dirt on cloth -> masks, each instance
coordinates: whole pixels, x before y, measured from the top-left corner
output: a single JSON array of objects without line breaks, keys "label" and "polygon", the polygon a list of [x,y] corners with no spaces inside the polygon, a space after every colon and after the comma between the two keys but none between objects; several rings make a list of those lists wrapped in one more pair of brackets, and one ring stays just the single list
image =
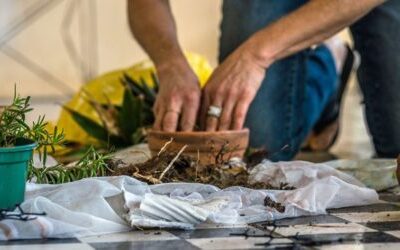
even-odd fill
[{"label": "dirt on cloth", "polygon": [[[175,182],[188,182],[210,184],[221,188],[225,188],[233,186],[239,186],[257,189],[291,190],[295,188],[283,183],[276,187],[260,182],[251,184],[248,182],[250,168],[246,167],[245,163],[241,161],[234,161],[222,162],[223,157],[215,156],[215,163],[208,165],[201,165],[198,160],[186,155],[177,155],[178,153],[165,150],[154,156],[144,162],[135,164],[126,164],[120,160],[110,160],[108,164],[114,170],[112,175],[125,175],[134,177],[149,184],[155,184]],[[251,168],[255,165],[252,161]]]}]

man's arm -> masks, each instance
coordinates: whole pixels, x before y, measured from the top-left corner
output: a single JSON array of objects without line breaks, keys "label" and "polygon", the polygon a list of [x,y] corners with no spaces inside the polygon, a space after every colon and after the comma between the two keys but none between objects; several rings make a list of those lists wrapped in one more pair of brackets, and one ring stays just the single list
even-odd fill
[{"label": "man's arm", "polygon": [[[242,128],[250,104],[254,98],[264,77],[265,70],[275,61],[318,43],[322,42],[361,17],[377,6],[386,1],[383,0],[311,0],[298,9],[274,22],[256,33],[235,50],[213,73],[206,86],[203,97],[201,119],[207,130],[211,131],[215,130],[238,129]],[[207,110],[210,105],[222,107],[222,114],[220,118],[207,117]]]},{"label": "man's arm", "polygon": [[188,63],[178,43],[176,28],[168,0],[128,0],[128,11],[129,21],[132,32],[137,40],[151,58],[155,65],[160,83],[160,90],[153,108],[156,119],[153,129],[169,131],[174,131],[178,129],[185,131],[191,131],[195,124],[200,102],[200,89],[198,80]]},{"label": "man's arm", "polygon": [[280,59],[316,44],[321,43],[325,40],[356,21],[375,7],[386,1],[384,0],[312,0],[300,8],[258,32],[248,40],[250,43],[254,41],[254,54],[267,65],[272,62]]},{"label": "man's arm", "polygon": [[169,4],[169,0],[128,0],[128,11],[129,23],[133,34],[136,39],[148,54],[157,67],[166,64],[173,59],[186,61],[178,42],[176,28]]}]

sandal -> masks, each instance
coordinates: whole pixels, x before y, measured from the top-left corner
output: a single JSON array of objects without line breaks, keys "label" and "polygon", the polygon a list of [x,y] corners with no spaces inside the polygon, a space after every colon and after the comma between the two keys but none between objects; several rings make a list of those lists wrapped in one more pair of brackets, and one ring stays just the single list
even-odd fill
[{"label": "sandal", "polygon": [[351,49],[349,45],[346,45],[347,53],[342,69],[340,77],[340,82],[339,87],[335,95],[331,99],[325,107],[319,119],[315,125],[312,132],[307,139],[305,146],[302,147],[302,151],[328,151],[333,145],[335,143],[339,133],[339,118],[342,101],[343,94],[348,84],[350,77],[353,72],[356,72],[360,64],[360,57],[359,53],[355,50]]}]

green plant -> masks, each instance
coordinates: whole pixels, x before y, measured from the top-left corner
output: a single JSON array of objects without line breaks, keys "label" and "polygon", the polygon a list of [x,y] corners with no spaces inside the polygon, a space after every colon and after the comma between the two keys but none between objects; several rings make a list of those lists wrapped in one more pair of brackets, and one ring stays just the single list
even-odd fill
[{"label": "green plant", "polygon": [[154,117],[152,109],[158,90],[158,81],[155,75],[152,73],[153,87],[149,87],[143,78],[137,81],[125,74],[121,79],[121,83],[125,88],[123,95],[123,102],[119,105],[113,105],[109,102],[105,104],[97,102],[89,93],[84,92],[84,96],[86,100],[96,112],[101,122],[101,124],[74,110],[64,107],[71,115],[75,122],[86,132],[91,136],[100,141],[103,147],[114,147],[119,148],[140,143],[145,140],[145,130],[154,123]]},{"label": "green plant", "polygon": [[153,105],[154,105],[159,88],[159,83],[156,76],[153,72],[151,75],[154,87],[150,88],[148,83],[146,83],[142,77],[139,82],[136,81],[132,78],[125,74],[121,80],[121,81],[127,88],[131,90],[133,96],[137,98],[143,98],[143,109],[142,114],[144,123],[147,124],[152,125],[155,119],[154,114],[152,111]]},{"label": "green plant", "polygon": [[23,138],[35,141],[37,145],[36,150],[39,154],[42,163],[42,167],[38,168],[34,166],[32,160],[29,162],[28,175],[29,180],[35,179],[36,183],[58,184],[77,180],[89,177],[104,176],[113,171],[107,165],[107,161],[110,157],[109,155],[100,153],[90,146],[84,155],[75,164],[69,165],[58,164],[54,166],[47,167],[46,162],[49,151],[54,152],[57,145],[62,145],[64,137],[63,131],[58,131],[56,126],[51,134],[46,128],[47,124],[44,116],[39,116],[37,120],[33,122],[31,126],[26,123],[26,115],[33,110],[30,106],[30,97],[22,97],[17,94],[15,89],[12,103],[8,106],[0,107],[0,147],[11,147],[15,146],[19,138]]},{"label": "green plant", "polygon": [[15,88],[14,95],[11,105],[3,107],[0,111],[0,147],[14,147],[18,138],[25,138],[37,142],[37,147],[36,149],[38,152],[44,166],[46,161],[48,152],[50,150],[54,152],[56,145],[60,145],[64,139],[64,135],[63,131],[59,132],[56,126],[52,132],[52,133],[46,129],[47,123],[44,116],[39,116],[37,121],[33,122],[31,126],[26,123],[26,115],[33,110],[30,106],[30,97],[22,97],[18,95]]},{"label": "green plant", "polygon": [[34,179],[36,183],[51,184],[57,184],[75,181],[85,178],[103,176],[109,175],[113,170],[108,167],[107,161],[110,157],[110,155],[105,155],[98,152],[92,147],[90,147],[83,157],[78,161],[74,164],[70,165],[65,165],[59,164],[54,166],[42,168],[36,168],[31,165],[29,169],[28,179]]}]

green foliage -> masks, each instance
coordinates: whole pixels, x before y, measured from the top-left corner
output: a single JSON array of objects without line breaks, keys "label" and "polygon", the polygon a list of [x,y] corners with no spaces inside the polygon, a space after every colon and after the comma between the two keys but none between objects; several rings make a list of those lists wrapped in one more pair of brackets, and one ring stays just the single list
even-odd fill
[{"label": "green foliage", "polygon": [[[107,160],[111,156],[98,153],[91,145],[79,161],[72,166],[67,166],[59,164],[55,166],[47,167],[45,165],[49,151],[54,152],[57,145],[63,145],[64,135],[63,131],[59,131],[56,126],[50,133],[46,128],[47,124],[44,116],[39,116],[37,120],[33,122],[30,127],[25,120],[27,113],[33,110],[30,106],[30,97],[20,97],[15,90],[14,97],[11,105],[0,108],[0,147],[14,147],[18,138],[25,138],[36,142],[37,146],[36,150],[39,154],[43,166],[39,168],[33,167],[33,160],[30,161],[28,171],[28,179],[35,179],[37,183],[42,183],[55,184],[69,182],[89,177],[103,176],[113,171],[107,167]],[[98,130],[91,130],[91,135],[106,139],[107,132],[103,131],[101,125],[96,127],[93,122],[88,124]],[[74,118],[82,124],[86,125],[89,119],[71,110],[69,111],[74,113]],[[110,138],[115,140],[119,143],[120,138]]]},{"label": "green foliage", "polygon": [[108,168],[107,161],[110,157],[109,155],[104,155],[96,151],[94,147],[90,147],[83,157],[75,164],[71,166],[59,165],[49,167],[35,168],[31,164],[29,170],[28,179],[35,179],[36,183],[49,184],[57,184],[75,181],[80,179],[92,177],[104,176],[113,171]]},{"label": "green foliage", "polygon": [[143,100],[139,97],[135,98],[129,90],[125,90],[123,100],[122,107],[119,113],[118,118],[118,123],[122,132],[124,137],[128,138],[140,128],[142,119],[142,104]]},{"label": "green foliage", "polygon": [[13,100],[11,105],[3,107],[0,111],[0,147],[11,147],[15,145],[17,138],[20,138],[27,134],[28,131],[30,131],[30,127],[25,123],[26,114],[33,110],[29,106],[30,97],[23,98],[16,94],[15,90]]},{"label": "green foliage", "polygon": [[122,77],[121,82],[125,87],[123,95],[123,100],[120,105],[104,104],[99,103],[87,94],[87,100],[95,110],[101,122],[101,124],[83,115],[78,112],[67,107],[64,107],[71,115],[75,122],[87,133],[101,142],[103,146],[119,148],[125,147],[143,142],[145,138],[145,128],[152,125],[155,119],[152,110],[153,105],[155,101],[158,88],[158,81],[155,75],[152,73],[153,85],[152,89],[142,78],[139,82],[126,75]]},{"label": "green foliage", "polygon": [[55,153],[55,146],[62,145],[64,139],[64,135],[63,131],[59,132],[57,127],[54,127],[53,133],[50,133],[46,128],[47,124],[44,120],[46,116],[39,116],[36,122],[33,122],[33,124],[26,137],[36,142],[38,146],[37,146],[36,150],[39,154],[39,156],[42,162],[43,166],[45,165],[47,158],[49,149],[51,153]]},{"label": "green foliage", "polygon": [[156,99],[156,95],[158,92],[159,87],[159,83],[157,78],[155,74],[151,74],[153,82],[153,88],[147,87],[149,86],[142,77],[139,82],[136,81],[132,78],[125,74],[121,80],[121,81],[126,87],[126,88],[130,90],[135,98],[139,98],[143,99],[142,114],[142,119],[143,123],[147,125],[151,125],[154,123],[155,119],[152,109]]},{"label": "green foliage", "polygon": [[79,125],[81,127],[91,136],[101,141],[107,141],[108,139],[108,133],[107,129],[101,126],[101,125],[87,117],[83,115],[78,112],[71,109],[65,106],[64,105],[64,109],[69,112],[72,117]]},{"label": "green foliage", "polygon": [[0,111],[0,147],[11,147],[15,146],[16,140],[19,138],[25,138],[36,142],[38,146],[36,148],[43,163],[44,164],[46,162],[48,151],[54,152],[56,145],[60,145],[64,138],[63,131],[58,131],[57,127],[55,127],[51,134],[46,128],[47,124],[44,116],[39,116],[37,120],[30,127],[25,120],[27,114],[32,111],[30,104],[30,97],[20,97],[15,90],[14,93],[14,97],[11,105],[3,107]]}]

